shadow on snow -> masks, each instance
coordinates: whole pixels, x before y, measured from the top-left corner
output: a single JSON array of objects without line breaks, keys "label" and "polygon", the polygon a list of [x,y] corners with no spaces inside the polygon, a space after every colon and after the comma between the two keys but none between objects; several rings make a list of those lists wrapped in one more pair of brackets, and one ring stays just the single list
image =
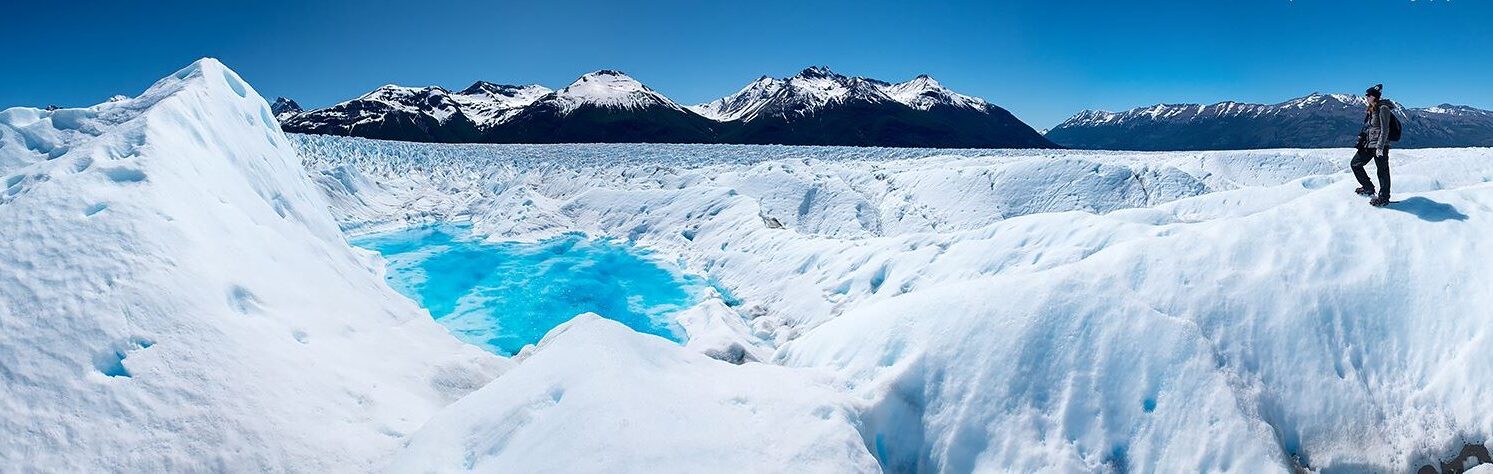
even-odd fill
[{"label": "shadow on snow", "polygon": [[1402,201],[1391,202],[1386,208],[1409,213],[1429,222],[1439,222],[1449,220],[1464,221],[1469,217],[1462,213],[1455,207],[1449,204],[1439,202],[1423,197],[1416,196]]}]

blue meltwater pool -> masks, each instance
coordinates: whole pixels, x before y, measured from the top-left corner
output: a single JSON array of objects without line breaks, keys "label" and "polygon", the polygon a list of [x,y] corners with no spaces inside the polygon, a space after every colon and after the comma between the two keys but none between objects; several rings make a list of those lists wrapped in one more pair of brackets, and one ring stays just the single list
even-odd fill
[{"label": "blue meltwater pool", "polygon": [[698,277],[685,276],[662,267],[640,249],[609,240],[593,240],[574,234],[533,243],[508,242],[487,243],[473,237],[466,226],[444,225],[353,238],[352,244],[379,252],[388,262],[387,280],[393,288],[425,306],[434,319],[464,341],[502,355],[513,355],[525,345],[537,342],[546,332],[576,315],[588,311],[622,323],[638,331],[682,342],[683,334],[672,314],[696,304],[707,283]]}]

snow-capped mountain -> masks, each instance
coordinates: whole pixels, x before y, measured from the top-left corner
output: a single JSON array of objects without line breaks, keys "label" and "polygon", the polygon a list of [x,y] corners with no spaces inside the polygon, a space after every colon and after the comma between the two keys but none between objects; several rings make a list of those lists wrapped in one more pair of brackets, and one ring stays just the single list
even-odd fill
[{"label": "snow-capped mountain", "polygon": [[434,87],[418,89],[387,86],[356,100],[282,119],[286,131],[432,142],[548,143],[573,142],[662,142],[936,147],[1051,147],[1055,146],[1008,112],[981,99],[955,93],[926,75],[895,84],[868,78],[843,76],[823,67],[809,67],[793,77],[780,79],[763,76],[730,96],[686,108],[621,72],[606,69],[587,74],[557,92],[540,86],[504,86],[481,81],[456,94]]},{"label": "snow-capped mountain", "polygon": [[[1354,144],[1363,119],[1365,99],[1356,95],[1312,93],[1306,96],[1275,104],[1256,104],[1227,101],[1209,105],[1193,104],[1160,104],[1118,112],[1086,110],[1075,115],[1045,134],[1048,138],[1065,146],[1100,149],[1164,150],[1237,149],[1295,147],[1348,147]],[[1493,112],[1469,107],[1444,104],[1426,108],[1395,107],[1404,124],[1404,137],[1398,147],[1493,146]]]},{"label": "snow-capped mountain", "polygon": [[623,73],[615,70],[600,70],[582,76],[565,88],[545,95],[516,111],[484,133],[484,141],[494,143],[663,142],[670,143],[704,143],[712,141],[715,135],[714,122],[676,103]]},{"label": "snow-capped mountain", "polygon": [[359,98],[322,109],[302,113],[296,105],[296,113],[276,113],[286,131],[306,133],[358,136],[370,138],[434,142],[481,142],[482,133],[512,116],[517,111],[552,91],[540,85],[515,86],[479,81],[456,94],[440,87],[413,88],[394,85],[385,85]]},{"label": "snow-capped mountain", "polygon": [[501,85],[479,80],[467,88],[451,96],[469,117],[478,123],[479,128],[489,128],[505,120],[519,109],[529,105],[541,97],[554,91],[543,86],[530,84],[525,86]]},{"label": "snow-capped mountain", "polygon": [[600,70],[582,76],[565,88],[545,99],[559,106],[562,112],[567,114],[584,107],[598,107],[618,109],[644,109],[652,107],[661,107],[682,110],[682,107],[622,72],[613,70]]},{"label": "snow-capped mountain", "polygon": [[890,85],[883,88],[884,92],[895,100],[919,110],[928,110],[941,105],[973,109],[978,109],[989,105],[981,99],[956,93],[942,86],[938,81],[927,75],[920,75],[912,80],[903,83]]},{"label": "snow-capped mountain", "polygon": [[708,103],[688,107],[697,113],[710,119],[723,122],[742,119],[752,115],[778,91],[784,86],[785,82],[781,80],[767,76],[763,76],[735,93]]},{"label": "snow-capped mountain", "polygon": [[776,116],[788,120],[816,113],[831,106],[858,103],[884,103],[896,102],[881,89],[888,85],[883,82],[860,77],[848,77],[833,72],[826,67],[814,66],[805,69],[798,74],[783,81],[785,86],[763,100],[756,114],[743,118],[747,121]]},{"label": "snow-capped mountain", "polygon": [[355,100],[282,119],[286,132],[339,135],[408,141],[443,142],[543,143],[612,141],[629,142],[709,142],[713,136],[712,122],[679,105],[619,71],[603,70],[583,75],[559,92],[539,85],[514,86],[479,81],[455,94],[439,87],[414,88],[386,85]]},{"label": "snow-capped mountain", "polygon": [[712,102],[690,107],[702,115],[719,121],[752,120],[765,108],[771,112],[805,114],[812,113],[830,105],[857,100],[873,102],[896,102],[918,110],[927,111],[939,106],[945,106],[981,110],[990,105],[983,100],[953,92],[928,75],[920,75],[910,81],[894,84],[868,78],[843,76],[821,66],[815,66],[804,70],[794,77],[781,80],[765,76],[749,84],[738,92]]},{"label": "snow-capped mountain", "polygon": [[475,142],[480,138],[477,122],[467,115],[461,102],[445,89],[433,86],[419,88],[405,87],[391,84],[382,86],[356,99],[281,119],[283,130],[291,132],[354,136],[393,140],[439,142]]},{"label": "snow-capped mountain", "polygon": [[874,79],[841,75],[823,67],[810,67],[787,79],[760,78],[735,94],[695,108],[704,115],[726,122],[723,142],[767,144],[1045,148],[1055,146],[1005,110],[982,100],[953,92],[925,74],[901,84],[893,84]]},{"label": "snow-capped mountain", "polygon": [[271,112],[278,120],[284,121],[289,117],[303,112],[303,109],[294,100],[282,97],[277,97],[271,106]]}]

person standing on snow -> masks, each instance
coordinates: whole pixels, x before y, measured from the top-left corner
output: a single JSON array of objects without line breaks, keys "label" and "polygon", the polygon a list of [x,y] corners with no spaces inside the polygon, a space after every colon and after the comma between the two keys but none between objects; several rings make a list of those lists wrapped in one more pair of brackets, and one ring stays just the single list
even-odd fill
[{"label": "person standing on snow", "polygon": [[[1351,169],[1357,180],[1362,185],[1354,192],[1364,196],[1374,196],[1369,203],[1379,208],[1389,203],[1390,195],[1390,174],[1388,160],[1388,150],[1391,139],[1389,131],[1391,127],[1392,105],[1382,100],[1382,84],[1377,84],[1366,90],[1367,107],[1363,126],[1359,134],[1356,153],[1351,162]],[[1375,162],[1379,184],[1376,197],[1376,188],[1363,167],[1372,159]]]}]

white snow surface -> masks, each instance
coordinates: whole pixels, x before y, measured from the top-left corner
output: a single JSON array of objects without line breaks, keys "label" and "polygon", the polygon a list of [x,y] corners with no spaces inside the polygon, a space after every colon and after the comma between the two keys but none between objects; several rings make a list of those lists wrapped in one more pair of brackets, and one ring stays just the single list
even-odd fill
[{"label": "white snow surface", "polygon": [[381,259],[349,247],[264,100],[235,73],[213,59],[203,59],[160,81],[138,97],[80,109],[41,110],[16,107],[0,112],[0,331],[0,471],[49,472],[365,471],[381,467],[403,440],[439,408],[492,380],[509,362],[456,342],[420,308],[383,284]]},{"label": "white snow surface", "polygon": [[[715,355],[733,343],[769,362],[835,377],[833,385],[854,399],[855,429],[879,468],[895,472],[1164,471],[1412,470],[1493,434],[1490,320],[1493,279],[1480,257],[1493,251],[1484,236],[1493,231],[1493,149],[1396,150],[1396,205],[1376,210],[1352,194],[1353,181],[1343,169],[1352,150],[1265,150],[1226,152],[1117,152],[1026,150],[933,150],[803,147],[588,145],[429,145],[296,135],[296,142],[345,228],[359,232],[428,221],[463,220],[495,239],[538,239],[569,230],[626,239],[653,249],[730,291],[739,325],[713,324],[714,341],[685,348]],[[459,457],[450,445],[465,443],[467,462],[495,466],[539,457],[540,444],[494,445],[490,438],[521,440],[571,421],[514,422],[509,415],[545,405],[529,381],[512,383],[521,396],[477,392],[485,403],[443,413],[423,428],[400,460]],[[626,401],[667,390],[649,384],[618,386],[612,404],[587,397],[590,417],[634,408]],[[667,392],[669,403],[713,407],[714,392]],[[574,386],[558,361],[525,375]],[[628,426],[640,434],[670,425],[644,416]],[[601,449],[580,440],[559,450]]]},{"label": "white snow surface", "polygon": [[684,350],[661,338],[641,336],[619,323],[587,313],[551,331],[536,347],[521,355],[518,367],[442,412],[412,439],[390,470],[402,472],[434,471],[610,473],[615,472],[873,472],[878,467],[854,428],[857,423],[851,398],[835,390],[828,372],[799,370],[764,364],[734,365]]}]

